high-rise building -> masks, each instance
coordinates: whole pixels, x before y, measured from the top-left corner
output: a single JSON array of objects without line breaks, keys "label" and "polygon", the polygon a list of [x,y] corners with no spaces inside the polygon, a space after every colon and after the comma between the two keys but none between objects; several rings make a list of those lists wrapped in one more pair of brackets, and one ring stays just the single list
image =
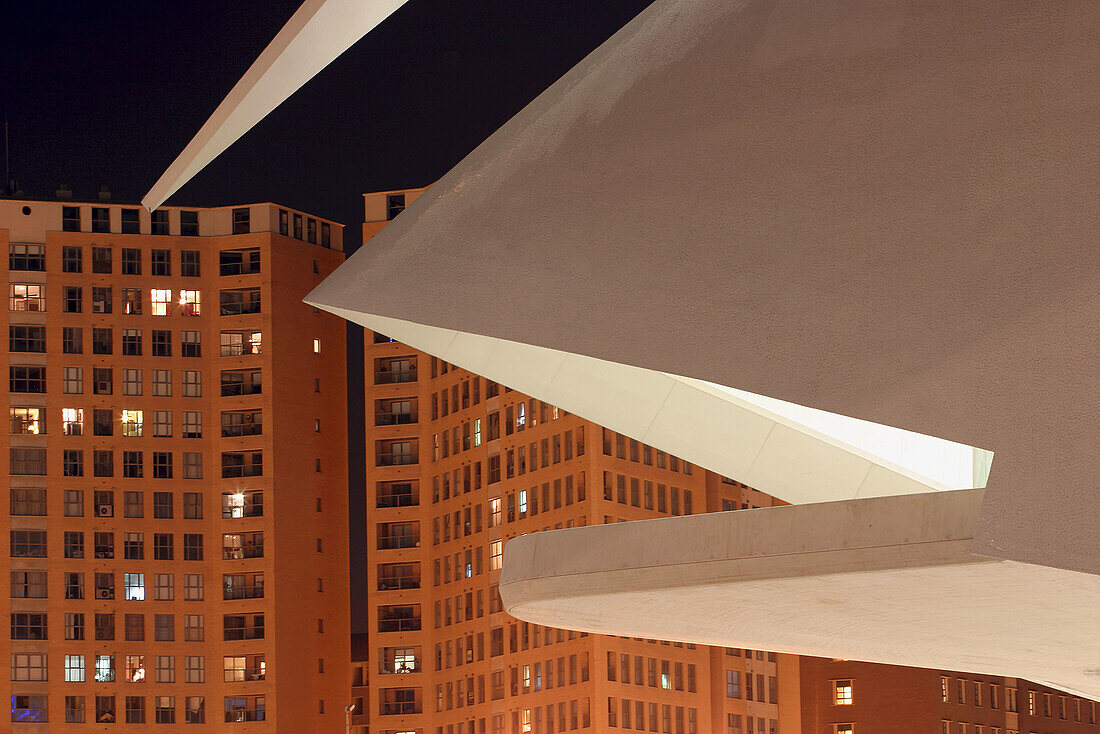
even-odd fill
[{"label": "high-rise building", "polygon": [[[583,634],[520,622],[504,613],[497,589],[504,542],[517,535],[542,530],[773,505],[767,496],[433,357],[375,332],[367,332],[365,343],[367,494],[366,573],[369,596],[367,634],[359,641],[353,678],[357,728],[383,734],[491,734],[621,729],[691,734],[719,731],[744,721],[744,731],[774,734],[778,726],[778,667],[775,653]],[[364,238],[369,238],[417,197],[421,190],[367,194]]]},{"label": "high-rise building", "polygon": [[84,731],[135,731],[157,723],[157,731],[221,731],[240,721],[249,731],[328,732],[343,730],[348,639],[346,513],[345,328],[342,321],[302,303],[302,297],[342,261],[341,225],[273,204],[210,208],[164,207],[152,212],[107,201],[0,201],[0,245],[10,253],[4,267],[9,294],[8,450],[10,510],[3,514],[10,566],[9,633],[0,637],[10,663],[11,731]]}]

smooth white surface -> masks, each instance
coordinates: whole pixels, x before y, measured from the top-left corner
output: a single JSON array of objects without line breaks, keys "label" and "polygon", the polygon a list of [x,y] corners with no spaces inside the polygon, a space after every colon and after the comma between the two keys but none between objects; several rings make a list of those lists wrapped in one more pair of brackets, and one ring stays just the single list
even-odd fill
[{"label": "smooth white surface", "polygon": [[142,200],[143,207],[151,211],[156,208],[216,157],[341,54],[400,7],[407,0],[306,0],[249,69],[190,142]]},{"label": "smooth white surface", "polygon": [[983,493],[982,489],[689,516],[534,533],[507,542],[500,590],[507,613],[532,623],[602,634],[682,641],[1025,678],[1100,700],[1100,579],[1096,575],[981,557],[968,552]]},{"label": "smooth white surface", "polygon": [[[551,403],[598,424],[654,446],[791,503],[801,503],[968,488],[957,476],[954,486],[948,487],[869,451],[877,443],[865,439],[862,448],[846,443],[844,432],[854,428],[860,438],[869,435],[894,452],[889,458],[898,459],[898,450],[908,439],[920,447],[939,447],[940,453],[975,453],[972,449],[907,432],[813,412],[693,379],[523,344],[317,304],[323,308],[439,358]],[[807,415],[816,422],[811,427],[797,420]]]}]

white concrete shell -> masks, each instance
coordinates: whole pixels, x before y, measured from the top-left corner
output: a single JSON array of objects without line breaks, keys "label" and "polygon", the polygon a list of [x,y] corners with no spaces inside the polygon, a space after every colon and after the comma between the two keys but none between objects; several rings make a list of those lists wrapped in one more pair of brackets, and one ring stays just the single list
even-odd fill
[{"label": "white concrete shell", "polygon": [[[1095,695],[1097,598],[1100,568],[1100,514],[1096,502],[1100,447],[1096,369],[1100,331],[1100,217],[1095,202],[1100,132],[1100,4],[1087,0],[1046,3],[1006,0],[805,3],[794,0],[658,0],[465,158],[309,296],[309,302],[788,501],[838,503],[540,534],[512,541],[506,554],[506,602],[519,617],[565,626],[1038,678]],[[1025,609],[1049,634],[1023,637],[1018,620]],[[636,549],[650,564],[630,565],[615,551],[620,542]],[[210,120],[221,145],[241,127]],[[303,77],[289,73],[279,93],[293,91]]]}]

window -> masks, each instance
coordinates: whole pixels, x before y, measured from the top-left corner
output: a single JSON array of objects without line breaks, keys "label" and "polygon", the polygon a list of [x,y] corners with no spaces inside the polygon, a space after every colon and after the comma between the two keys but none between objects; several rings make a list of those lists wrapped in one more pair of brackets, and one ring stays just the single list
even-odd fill
[{"label": "window", "polygon": [[[839,723],[833,725],[834,734],[854,734],[855,731],[854,724],[848,723]],[[760,731],[763,732],[762,726]],[[759,721],[763,721],[761,718]]]},{"label": "window", "polygon": [[143,433],[143,411],[131,410],[123,410],[121,413],[121,421],[122,435],[125,437],[142,437]]},{"label": "window", "polygon": [[142,395],[142,377],[141,370],[122,370],[122,395]]},{"label": "window", "polygon": [[151,289],[151,315],[156,316],[167,316],[171,314],[172,291],[169,289]]},{"label": "window", "polygon": [[129,478],[143,478],[143,453],[139,451],[123,451],[123,476]]},{"label": "window", "polygon": [[114,682],[114,656],[109,654],[100,654],[96,656],[95,665],[95,682]]},{"label": "window", "polygon": [[223,332],[221,334],[221,356],[238,356],[256,354],[260,354],[262,345],[261,332]]},{"label": "window", "polygon": [[63,296],[62,309],[65,313],[82,313],[82,288],[77,286],[65,286],[62,292]]},{"label": "window", "polygon": [[134,560],[140,560],[144,558],[144,533],[138,532],[125,532],[123,536],[124,538],[124,558]]},{"label": "window", "polygon": [[205,714],[204,697],[200,696],[188,696],[185,700],[185,723],[193,724],[201,724],[205,722]]},{"label": "window", "polygon": [[83,640],[85,637],[84,613],[66,613],[65,618],[65,640]]},{"label": "window", "polygon": [[125,599],[129,601],[143,601],[145,598],[145,588],[144,573],[123,573],[124,579]]},{"label": "window", "polygon": [[181,276],[186,277],[200,277],[201,273],[200,259],[201,255],[200,251],[194,250],[184,250],[180,252],[181,270]]},{"label": "window", "polygon": [[47,695],[11,695],[11,721],[22,723],[41,723],[48,722]]},{"label": "window", "polygon": [[83,389],[82,379],[83,371],[81,367],[63,367],[63,393],[68,394],[83,394]]},{"label": "window", "polygon": [[111,328],[93,328],[93,341],[92,348],[93,354],[112,354],[113,350],[113,333]]},{"label": "window", "polygon": [[188,211],[180,210],[180,236],[199,236],[198,211]]},{"label": "window", "polygon": [[172,396],[172,378],[170,370],[153,370],[152,392],[153,396],[166,397]]},{"label": "window", "polygon": [[289,212],[284,209],[279,209],[278,217],[279,225],[279,234],[286,236],[289,234]]},{"label": "window", "polygon": [[164,600],[169,601],[174,600],[174,574],[156,574],[154,578],[154,599],[159,601]]},{"label": "window", "polygon": [[179,336],[179,353],[187,357],[202,357],[202,331],[182,331]]},{"label": "window", "polygon": [[61,408],[61,425],[62,433],[67,436],[84,436],[84,408]]},{"label": "window", "polygon": [[9,474],[14,475],[46,475],[46,448],[31,448],[9,447]]},{"label": "window", "polygon": [[293,236],[297,239],[303,239],[303,218],[301,214],[295,213],[293,216]]},{"label": "window", "polygon": [[96,247],[92,246],[92,273],[109,274],[112,272],[112,252],[110,248],[104,247]]},{"label": "window", "polygon": [[151,274],[154,276],[171,276],[171,250],[155,249],[150,252],[151,258]]},{"label": "window", "polygon": [[232,560],[263,557],[263,532],[249,532],[247,533],[231,533],[223,534],[223,560]]},{"label": "window", "polygon": [[84,599],[84,572],[66,572],[64,576],[65,586],[65,599]]},{"label": "window", "polygon": [[80,517],[84,516],[84,495],[83,490],[64,490],[64,516],[69,517]]},{"label": "window", "polygon": [[142,353],[142,333],[140,329],[123,329],[122,334],[122,351],[123,355],[132,356],[140,356]]},{"label": "window", "polygon": [[307,218],[307,241],[316,244],[317,240],[317,221],[312,218]]},{"label": "window", "polygon": [[175,679],[174,656],[161,655],[156,657],[155,661],[156,669],[155,680],[159,683],[174,683]]},{"label": "window", "polygon": [[[200,614],[189,614],[184,616],[184,623],[185,641],[204,641],[204,617]],[[200,680],[189,680],[186,682],[203,682]]]},{"label": "window", "polygon": [[63,327],[62,332],[63,337],[62,341],[63,353],[68,354],[83,354],[83,329],[80,327]]},{"label": "window", "polygon": [[67,682],[84,682],[86,673],[85,666],[85,656],[81,654],[66,654],[64,660],[64,680]]},{"label": "window", "polygon": [[92,232],[101,233],[110,233],[110,222],[109,209],[105,207],[92,207]]},{"label": "window", "polygon": [[38,435],[45,432],[43,409],[35,407],[14,407],[9,409],[10,413],[10,433],[18,435]]},{"label": "window", "polygon": [[498,540],[490,541],[489,547],[490,549],[490,570],[501,570],[502,566],[503,551],[502,550],[502,541]]},{"label": "window", "polygon": [[45,571],[10,571],[10,598],[47,598],[47,575]]},{"label": "window", "polygon": [[327,222],[321,222],[321,245],[325,247],[331,247],[331,225]]},{"label": "window", "polygon": [[38,244],[29,244],[11,243],[9,247],[9,269],[15,271],[45,271],[45,246]]},{"label": "window", "polygon": [[153,478],[160,479],[171,479],[173,476],[173,467],[172,452],[154,451],[152,454]]},{"label": "window", "polygon": [[222,478],[231,478],[255,476],[263,476],[263,461],[262,452],[255,451],[253,452],[223,452],[221,456]]},{"label": "window", "polygon": [[121,255],[121,271],[123,275],[141,275],[141,250],[133,248],[122,248]]},{"label": "window", "polygon": [[188,561],[199,561],[203,560],[203,535],[187,533],[183,535],[183,560]]},{"label": "window", "polygon": [[151,235],[167,235],[170,233],[169,226],[169,218],[167,210],[156,210],[150,213],[151,225]]},{"label": "window", "polygon": [[184,519],[203,519],[203,505],[202,501],[203,497],[201,493],[193,492],[183,492],[183,515]]},{"label": "window", "polygon": [[235,640],[264,639],[264,614],[259,614],[231,615],[223,615],[223,639],[227,641]]},{"label": "window", "polygon": [[93,286],[92,291],[92,312],[96,314],[112,314],[112,291],[110,287],[103,287]]},{"label": "window", "polygon": [[248,208],[233,209],[233,234],[248,234],[249,230],[248,215]]},{"label": "window", "polygon": [[182,373],[182,393],[184,397],[201,397],[202,392],[201,387],[201,372],[193,370],[184,370]]},{"label": "window", "polygon": [[387,216],[387,221],[391,221],[405,209],[406,203],[405,194],[390,194],[386,196]]},{"label": "window", "polygon": [[246,288],[244,289],[224,290],[220,291],[220,312],[221,316],[252,314],[261,312],[261,292],[259,288]]},{"label": "window", "polygon": [[172,533],[154,533],[154,560],[174,560],[174,544],[173,539],[174,537]]},{"label": "window", "polygon": [[78,246],[74,247],[67,246],[62,248],[62,271],[66,273],[82,273],[82,248]]},{"label": "window", "polygon": [[219,273],[223,276],[252,274],[260,272],[260,248],[249,248],[237,250],[227,250],[219,252]]},{"label": "window", "polygon": [[172,352],[171,347],[171,331],[154,329],[152,332],[152,356],[171,356]]},{"label": "window", "polygon": [[202,456],[201,452],[183,452],[183,479],[202,479],[203,475],[202,464]]},{"label": "window", "polygon": [[[197,290],[180,290],[178,302],[181,316],[201,316],[201,292]],[[199,355],[186,355],[184,356],[200,356]]]},{"label": "window", "polygon": [[46,389],[46,368],[42,366],[31,366],[9,365],[9,392],[26,393],[44,393]]},{"label": "window", "polygon": [[15,640],[47,640],[47,614],[37,612],[18,612],[11,614],[11,632],[10,639]]},{"label": "window", "polygon": [[68,231],[79,232],[81,229],[81,223],[80,208],[76,206],[64,206],[62,209],[62,231]]},{"label": "window", "polygon": [[11,283],[9,287],[9,310],[14,311],[39,312],[45,311],[45,287],[41,284],[27,284]]},{"label": "window", "polygon": [[[145,698],[142,696],[125,696],[125,723],[145,723]],[[141,676],[136,682],[144,680],[144,670],[142,667]]]},{"label": "window", "polygon": [[851,679],[833,680],[833,701],[834,705],[849,705],[853,704],[853,683]]},{"label": "window", "polygon": [[105,368],[93,367],[93,394],[102,395],[110,395],[113,391],[113,372],[112,368]]},{"label": "window", "polygon": [[263,515],[263,494],[261,490],[227,492],[222,494],[222,515],[223,519],[250,517],[258,517]]},{"label": "window", "polygon": [[46,352],[45,341],[45,326],[18,325],[9,325],[9,351],[13,352],[36,353],[42,353]]},{"label": "window", "polygon": [[261,370],[249,370],[247,371],[221,371],[221,395],[226,396],[260,394],[262,390]]},{"label": "window", "polygon": [[122,288],[122,298],[123,314],[128,315],[141,315],[142,309],[141,289],[135,288]]}]

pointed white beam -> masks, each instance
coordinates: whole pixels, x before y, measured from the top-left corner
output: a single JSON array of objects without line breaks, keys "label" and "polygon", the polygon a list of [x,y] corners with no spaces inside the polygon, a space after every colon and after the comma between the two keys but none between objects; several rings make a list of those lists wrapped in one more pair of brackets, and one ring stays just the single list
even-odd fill
[{"label": "pointed white beam", "polygon": [[141,201],[151,212],[227,148],[330,63],[404,4],[406,0],[306,0],[252,65],[194,137]]},{"label": "pointed white beam", "polygon": [[942,439],[812,409],[689,378],[527,344],[384,317],[326,305],[310,296],[305,301],[382,333],[412,347],[567,410],[586,419],[795,504],[985,487],[992,453]]}]

